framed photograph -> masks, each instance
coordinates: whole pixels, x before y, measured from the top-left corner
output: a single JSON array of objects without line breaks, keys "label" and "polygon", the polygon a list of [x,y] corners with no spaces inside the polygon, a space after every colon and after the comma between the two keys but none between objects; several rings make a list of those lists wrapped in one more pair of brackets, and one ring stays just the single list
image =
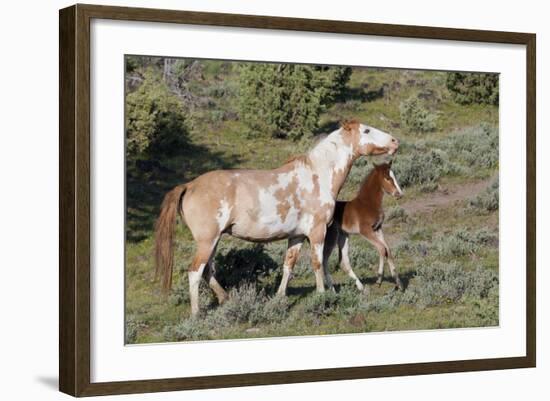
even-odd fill
[{"label": "framed photograph", "polygon": [[535,270],[535,34],[85,5],[77,5],[60,10],[60,391],[76,396],[85,396],[534,367],[536,359]]}]

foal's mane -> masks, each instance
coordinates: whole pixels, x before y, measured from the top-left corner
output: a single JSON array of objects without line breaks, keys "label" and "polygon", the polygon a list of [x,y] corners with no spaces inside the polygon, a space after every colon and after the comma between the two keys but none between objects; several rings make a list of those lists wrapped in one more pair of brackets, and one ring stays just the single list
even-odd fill
[{"label": "foal's mane", "polygon": [[378,164],[374,164],[372,168],[365,177],[362,181],[360,187],[359,186],[359,191],[366,185],[368,180],[377,172],[379,166],[380,167],[385,167],[388,163],[386,162],[385,162]]}]

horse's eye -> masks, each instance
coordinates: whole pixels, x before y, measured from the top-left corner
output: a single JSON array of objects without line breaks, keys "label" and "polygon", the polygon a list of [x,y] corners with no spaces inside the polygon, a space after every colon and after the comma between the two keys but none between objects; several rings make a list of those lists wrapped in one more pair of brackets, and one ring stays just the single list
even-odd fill
[{"label": "horse's eye", "polygon": [[368,134],[370,131],[371,130],[367,128],[366,130],[365,128],[364,134]]}]

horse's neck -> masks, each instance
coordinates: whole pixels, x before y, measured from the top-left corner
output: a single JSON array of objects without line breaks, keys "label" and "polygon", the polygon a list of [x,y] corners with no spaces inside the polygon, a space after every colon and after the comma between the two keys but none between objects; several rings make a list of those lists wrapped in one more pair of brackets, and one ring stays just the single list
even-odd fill
[{"label": "horse's neck", "polygon": [[343,141],[338,131],[335,131],[324,140],[317,147],[312,150],[308,156],[313,170],[317,173],[319,177],[326,177],[330,180],[325,183],[331,191],[333,199],[336,199],[345,181],[353,163],[357,157],[351,145],[346,145]]},{"label": "horse's neck", "polygon": [[379,179],[375,174],[370,174],[365,180],[357,196],[360,201],[372,210],[379,210],[382,208],[382,204],[384,193],[381,183]]},{"label": "horse's neck", "polygon": [[351,167],[356,158],[357,157],[352,157],[349,163],[342,170],[338,170],[337,176],[333,176],[331,188],[331,192],[334,199],[337,199],[340,191],[343,186],[348,175],[351,169]]}]

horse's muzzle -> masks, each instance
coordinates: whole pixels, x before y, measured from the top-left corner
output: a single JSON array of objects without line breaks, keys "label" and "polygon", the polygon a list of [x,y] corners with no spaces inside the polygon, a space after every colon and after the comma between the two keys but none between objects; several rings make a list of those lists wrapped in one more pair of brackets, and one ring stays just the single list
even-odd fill
[{"label": "horse's muzzle", "polygon": [[397,152],[400,143],[398,139],[394,138],[392,138],[391,142],[388,146],[388,153],[391,155],[395,154]]}]

